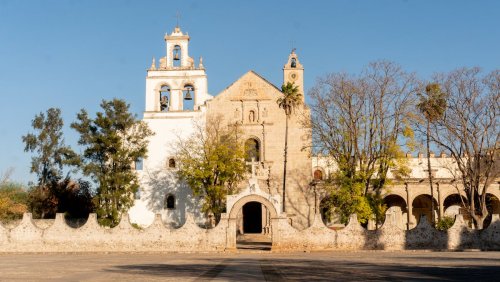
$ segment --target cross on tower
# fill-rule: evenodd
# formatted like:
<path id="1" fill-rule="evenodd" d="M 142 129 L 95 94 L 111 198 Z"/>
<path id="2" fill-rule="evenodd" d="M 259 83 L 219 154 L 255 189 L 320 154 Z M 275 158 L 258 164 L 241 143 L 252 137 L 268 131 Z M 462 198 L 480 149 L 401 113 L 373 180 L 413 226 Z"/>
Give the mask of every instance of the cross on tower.
<path id="1" fill-rule="evenodd" d="M 180 13 L 178 10 L 176 13 L 176 27 L 179 27 L 179 21 L 181 17 Z"/>
<path id="2" fill-rule="evenodd" d="M 252 157 L 251 162 L 246 162 L 246 166 L 247 165 L 251 166 L 252 176 L 252 178 L 255 178 L 256 176 L 256 167 L 257 167 L 259 162 L 257 162 L 256 163 L 255 158 Z"/>
<path id="3" fill-rule="evenodd" d="M 290 49 L 292 50 L 292 54 L 296 49 L 295 42 L 295 40 L 291 39 L 290 42 Z"/>

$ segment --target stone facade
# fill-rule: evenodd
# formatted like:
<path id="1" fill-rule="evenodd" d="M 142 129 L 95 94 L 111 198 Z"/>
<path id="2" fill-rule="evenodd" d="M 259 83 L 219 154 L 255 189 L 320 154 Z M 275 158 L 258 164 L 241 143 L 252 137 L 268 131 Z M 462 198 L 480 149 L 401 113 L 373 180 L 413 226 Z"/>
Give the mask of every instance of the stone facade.
<path id="1" fill-rule="evenodd" d="M 229 126 L 238 126 L 243 132 L 241 140 L 254 142 L 258 148 L 254 166 L 259 184 L 267 193 L 278 196 L 283 194 L 284 147 L 286 115 L 276 102 L 282 94 L 278 88 L 253 71 L 248 72 L 213 98 L 207 91 L 207 78 L 201 58 L 197 68 L 188 53 L 189 36 L 176 27 L 172 33 L 165 36 L 166 48 L 166 56 L 162 57 L 158 66 L 154 58 L 146 78 L 146 98 L 144 120 L 156 134 L 149 139 L 148 156 L 136 169 L 141 182 L 140 192 L 129 214 L 132 221 L 144 227 L 152 223 L 155 213 L 162 213 L 166 225 L 179 226 L 183 224 L 186 213 L 194 213 L 196 221 L 201 222 L 205 220 L 199 213 L 200 201 L 193 196 L 189 187 L 175 178 L 175 144 L 179 138 L 186 138 L 192 134 L 195 124 L 203 124 L 212 116 L 222 116 L 225 123 Z M 309 172 L 311 167 L 311 136 L 308 130 L 302 127 L 302 119 L 309 117 L 309 108 L 304 104 L 297 108 L 288 123 L 288 153 L 286 198 L 285 203 L 288 218 L 295 228 L 303 229 L 310 225 L 313 219 L 314 197 L 309 185 L 312 179 Z M 295 83 L 303 95 L 303 81 L 304 69 L 293 50 L 283 68 L 284 83 L 291 82 Z M 174 197 L 175 204 L 173 208 L 166 207 L 167 197 Z M 192 99 L 192 107 L 186 107 L 188 90 Z M 269 218 L 269 212 L 264 209 L 262 219 Z"/>

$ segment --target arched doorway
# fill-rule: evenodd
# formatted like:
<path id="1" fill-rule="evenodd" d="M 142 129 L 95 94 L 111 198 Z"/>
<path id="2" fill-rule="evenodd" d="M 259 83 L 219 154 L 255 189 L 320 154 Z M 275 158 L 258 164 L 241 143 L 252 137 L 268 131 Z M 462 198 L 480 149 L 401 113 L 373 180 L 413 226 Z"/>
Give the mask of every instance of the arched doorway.
<path id="1" fill-rule="evenodd" d="M 263 227 L 263 211 L 262 204 L 258 202 L 249 202 L 242 206 L 242 228 L 243 234 L 260 234 L 264 233 Z"/>
<path id="2" fill-rule="evenodd" d="M 229 214 L 228 239 L 227 244 L 228 248 L 263 250 L 270 250 L 272 245 L 272 238 L 277 236 L 277 220 L 278 216 L 275 205 L 267 199 L 259 195 L 249 195 L 243 197 L 235 202 L 230 209 Z"/>

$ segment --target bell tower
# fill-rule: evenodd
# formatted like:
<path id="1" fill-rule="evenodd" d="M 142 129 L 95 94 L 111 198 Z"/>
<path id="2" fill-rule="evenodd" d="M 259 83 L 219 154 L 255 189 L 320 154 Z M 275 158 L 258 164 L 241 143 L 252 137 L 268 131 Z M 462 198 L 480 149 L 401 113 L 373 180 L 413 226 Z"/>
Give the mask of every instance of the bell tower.
<path id="1" fill-rule="evenodd" d="M 182 32 L 180 27 L 176 26 L 171 34 L 168 33 L 164 36 L 166 52 L 159 60 L 159 65 L 153 57 L 151 65 L 148 70 L 146 80 L 146 116 L 152 116 L 166 118 L 173 116 L 179 115 L 179 112 L 184 112 L 182 116 L 193 116 L 200 111 L 206 100 L 211 98 L 207 91 L 207 77 L 201 56 L 197 67 L 193 58 L 189 56 L 188 50 L 190 38 L 188 34 Z M 191 112 L 191 114 L 186 114 L 185 112 Z"/>
<path id="2" fill-rule="evenodd" d="M 299 92 L 302 96 L 302 100 L 304 101 L 305 93 L 304 94 L 303 78 L 304 70 L 303 66 L 299 62 L 297 54 L 295 52 L 295 47 L 291 52 L 288 59 L 287 63 L 283 66 L 283 84 L 287 84 L 289 82 L 294 83 L 294 85 L 298 86 Z"/>

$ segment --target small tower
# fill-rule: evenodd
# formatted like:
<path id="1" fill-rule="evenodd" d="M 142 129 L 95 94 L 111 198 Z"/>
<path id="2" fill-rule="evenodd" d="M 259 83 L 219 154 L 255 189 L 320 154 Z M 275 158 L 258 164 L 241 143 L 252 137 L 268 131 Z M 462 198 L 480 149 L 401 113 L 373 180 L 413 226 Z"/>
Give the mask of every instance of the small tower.
<path id="1" fill-rule="evenodd" d="M 167 68 L 190 68 L 195 66 L 191 62 L 190 58 L 188 54 L 188 43 L 190 39 L 188 35 L 183 33 L 177 25 L 169 36 L 167 33 L 164 38 L 166 43 L 166 50 L 167 58 L 166 62 L 167 64 Z"/>
<path id="2" fill-rule="evenodd" d="M 298 86 L 299 92 L 302 96 L 303 102 L 305 97 L 303 79 L 304 70 L 303 66 L 299 62 L 297 54 L 295 52 L 295 47 L 291 52 L 288 59 L 287 63 L 283 66 L 283 84 L 287 84 L 289 82 L 294 83 L 294 85 Z"/>
<path id="3" fill-rule="evenodd" d="M 190 37 L 182 32 L 179 26 L 176 26 L 171 34 L 165 34 L 164 38 L 166 45 L 166 56 L 160 57 L 158 67 L 154 58 L 148 72 L 146 80 L 146 105 L 145 112 L 147 117 L 161 112 L 160 116 L 166 118 L 177 112 L 195 112 L 200 111 L 206 100 L 211 97 L 207 92 L 207 79 L 205 69 L 200 58 L 200 64 L 196 68 L 193 58 L 190 57 L 188 50 Z"/>

